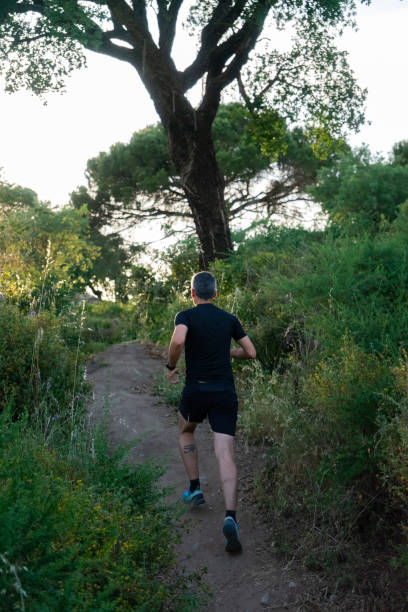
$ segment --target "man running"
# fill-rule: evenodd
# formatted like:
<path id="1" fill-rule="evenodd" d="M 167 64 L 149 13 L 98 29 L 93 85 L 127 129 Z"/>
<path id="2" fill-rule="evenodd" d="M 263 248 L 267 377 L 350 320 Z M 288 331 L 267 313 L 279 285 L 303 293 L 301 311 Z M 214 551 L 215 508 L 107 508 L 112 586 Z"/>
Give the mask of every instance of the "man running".
<path id="1" fill-rule="evenodd" d="M 256 349 L 236 317 L 214 305 L 213 300 L 217 294 L 216 278 L 208 272 L 200 272 L 193 276 L 191 283 L 191 294 L 195 307 L 178 313 L 175 318 L 175 327 L 169 348 L 167 368 L 167 377 L 173 384 L 178 382 L 176 364 L 185 346 L 186 380 L 179 404 L 179 443 L 180 453 L 190 482 L 188 490 L 183 495 L 183 502 L 195 506 L 205 503 L 204 496 L 200 486 L 197 450 L 194 435 L 197 424 L 202 422 L 207 415 L 214 435 L 214 446 L 219 468 L 226 509 L 223 531 L 226 541 L 226 549 L 229 553 L 242 551 L 236 516 L 237 492 L 237 472 L 235 463 L 233 446 L 237 417 L 237 400 L 230 358 L 256 359 Z M 231 348 L 231 338 L 239 344 L 240 348 Z"/>

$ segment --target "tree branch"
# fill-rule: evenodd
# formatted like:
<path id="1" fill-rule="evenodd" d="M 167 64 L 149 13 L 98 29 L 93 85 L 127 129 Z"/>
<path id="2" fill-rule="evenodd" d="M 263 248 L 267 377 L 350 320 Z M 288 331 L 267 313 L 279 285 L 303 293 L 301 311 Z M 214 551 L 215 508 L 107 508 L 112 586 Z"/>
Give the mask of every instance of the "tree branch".
<path id="1" fill-rule="evenodd" d="M 206 84 L 206 91 L 200 106 L 200 110 L 211 122 L 217 113 L 221 90 L 239 76 L 242 67 L 247 61 L 249 53 L 255 45 L 258 37 L 262 30 L 265 19 L 271 7 L 273 0 L 260 0 L 256 5 L 252 13 L 243 24 L 242 28 L 223 43 L 215 50 L 211 57 L 211 64 L 208 74 Z M 231 56 L 234 56 L 230 63 L 226 63 Z"/>
<path id="2" fill-rule="evenodd" d="M 170 55 L 174 40 L 178 15 L 181 6 L 184 0 L 172 0 L 168 9 L 167 8 L 167 0 L 157 0 L 158 8 L 158 14 L 157 18 L 159 29 L 159 47 L 165 54 Z"/>
<path id="3" fill-rule="evenodd" d="M 148 28 L 148 24 L 145 18 L 145 0 L 138 0 L 133 3 L 134 9 L 132 10 L 125 0 L 106 0 L 115 28 L 122 27 L 126 29 L 129 35 L 132 47 L 128 60 L 137 70 L 147 90 L 150 94 L 163 123 L 166 125 L 173 113 L 175 96 L 177 96 L 179 105 L 188 106 L 188 101 L 181 95 L 179 78 L 179 74 L 170 55 L 166 54 L 156 45 Z"/>
<path id="4" fill-rule="evenodd" d="M 33 41 L 39 40 L 45 38 L 47 38 L 48 35 L 45 33 L 44 33 L 31 37 L 21 38 L 16 37 L 11 44 L 10 48 L 13 49 L 21 44 L 35 42 Z"/>
<path id="5" fill-rule="evenodd" d="M 168 217 L 189 218 L 193 218 L 193 214 L 188 212 L 174 211 L 152 207 L 151 208 L 137 211 L 135 210 L 115 211 L 113 217 L 112 215 L 112 220 L 127 220 L 131 219 L 138 220 L 146 220 L 151 218 L 160 217 Z"/>
<path id="6" fill-rule="evenodd" d="M 44 12 L 44 4 L 43 0 L 36 0 L 38 1 L 32 4 L 28 4 L 24 3 L 16 5 L 13 9 L 13 13 L 25 14 L 26 13 L 31 12 L 35 12 L 43 14 Z"/>
<path id="7" fill-rule="evenodd" d="M 116 27 L 112 30 L 108 31 L 103 31 L 103 38 L 110 40 L 115 38 L 123 41 L 129 44 L 131 44 L 131 40 L 129 35 L 127 31 L 122 27 Z"/>
<path id="8" fill-rule="evenodd" d="M 122 61 L 131 62 L 133 58 L 133 52 L 132 50 L 119 45 L 114 44 L 111 40 L 111 37 L 120 38 L 117 35 L 113 36 L 111 32 L 104 32 L 96 23 L 94 28 L 98 28 L 101 42 L 97 43 L 90 42 L 84 43 L 84 46 L 91 51 L 109 56 Z M 121 39 L 126 42 L 126 39 Z"/>
<path id="9" fill-rule="evenodd" d="M 210 63 L 210 57 L 216 48 L 219 41 L 240 15 L 248 0 L 239 0 L 232 6 L 231 0 L 225 0 L 218 2 L 208 23 L 203 29 L 201 37 L 201 46 L 195 59 L 190 66 L 185 69 L 183 73 L 183 91 L 190 89 L 208 70 Z"/>
<path id="10" fill-rule="evenodd" d="M 132 1 L 133 11 L 125 0 L 106 0 L 106 4 L 110 12 L 115 28 L 125 28 L 131 36 L 132 40 L 135 45 L 136 49 L 140 47 L 139 52 L 144 40 L 148 39 L 150 43 L 154 44 L 153 40 L 149 31 L 146 12 L 146 8 L 144 0 L 136 0 Z"/>
<path id="11" fill-rule="evenodd" d="M 145 0 L 132 0 L 133 12 L 135 19 L 138 23 L 141 23 L 145 32 L 148 31 L 148 25 L 146 9 L 146 4 Z M 127 6 L 127 2 L 122 2 L 122 4 Z"/>
<path id="12" fill-rule="evenodd" d="M 237 76 L 238 89 L 239 89 L 240 94 L 244 101 L 246 106 L 250 112 L 253 112 L 253 104 L 250 99 L 249 95 L 247 94 L 240 72 Z"/>

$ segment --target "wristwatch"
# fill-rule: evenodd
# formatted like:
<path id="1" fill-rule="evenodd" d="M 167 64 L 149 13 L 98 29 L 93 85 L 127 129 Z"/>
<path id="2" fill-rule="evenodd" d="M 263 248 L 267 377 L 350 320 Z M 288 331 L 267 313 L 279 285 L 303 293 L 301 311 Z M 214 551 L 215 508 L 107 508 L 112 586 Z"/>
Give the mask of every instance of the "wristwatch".
<path id="1" fill-rule="evenodd" d="M 171 364 L 167 363 L 166 362 L 166 367 L 168 370 L 172 370 L 176 369 L 176 366 L 173 367 L 169 365 Z"/>

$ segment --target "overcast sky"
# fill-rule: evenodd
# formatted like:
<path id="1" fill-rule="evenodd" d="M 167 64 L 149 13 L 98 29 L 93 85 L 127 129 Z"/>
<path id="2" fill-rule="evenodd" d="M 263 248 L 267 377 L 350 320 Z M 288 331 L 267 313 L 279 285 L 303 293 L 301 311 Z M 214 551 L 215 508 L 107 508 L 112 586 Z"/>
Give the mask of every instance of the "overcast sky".
<path id="1" fill-rule="evenodd" d="M 85 184 L 84 171 L 88 159 L 109 148 L 115 142 L 129 140 L 133 132 L 158 120 L 151 101 L 133 68 L 116 60 L 89 53 L 87 69 L 76 73 L 68 80 L 66 93 L 49 95 L 45 107 L 39 99 L 25 92 L 9 95 L 0 92 L 0 166 L 5 180 L 34 189 L 42 200 L 48 200 L 57 206 L 66 203 L 70 194 L 79 184 Z M 349 60 L 361 86 L 368 87 L 367 118 L 372 124 L 363 128 L 360 134 L 352 137 L 352 144 L 367 143 L 373 151 L 387 153 L 396 141 L 408 138 L 407 102 L 408 98 L 408 0 L 373 0 L 371 7 L 361 6 L 357 13 L 358 31 L 346 31 L 338 45 L 350 53 Z"/>

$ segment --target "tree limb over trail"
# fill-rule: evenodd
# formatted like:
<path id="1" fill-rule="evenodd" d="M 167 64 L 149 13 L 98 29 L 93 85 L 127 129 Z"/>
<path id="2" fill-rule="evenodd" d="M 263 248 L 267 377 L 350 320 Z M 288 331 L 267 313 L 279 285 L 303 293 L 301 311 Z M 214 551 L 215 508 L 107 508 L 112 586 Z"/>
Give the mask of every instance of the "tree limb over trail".
<path id="1" fill-rule="evenodd" d="M 346 55 L 336 49 L 333 42 L 336 30 L 351 22 L 355 0 L 210 0 L 206 2 L 190 0 L 4 0 L 0 10 L 0 68 L 5 78 L 7 91 L 13 92 L 22 87 L 39 94 L 63 89 L 66 77 L 72 71 L 85 65 L 84 49 L 110 56 L 133 66 L 151 97 L 166 133 L 171 157 L 191 212 L 202 250 L 201 263 L 205 268 L 212 259 L 228 254 L 232 246 L 224 194 L 225 184 L 217 163 L 212 134 L 212 125 L 219 108 L 221 92 L 240 79 L 240 89 L 246 92 L 245 100 L 254 115 L 260 114 L 259 136 L 266 154 L 278 154 L 282 145 L 279 135 L 285 121 L 308 124 L 322 142 L 332 134 L 338 137 L 344 128 L 357 129 L 363 120 L 362 107 L 365 94 L 358 86 L 348 66 Z M 195 57 L 184 71 L 178 69 L 171 55 L 182 7 L 188 10 L 186 25 L 199 42 Z M 284 53 L 259 40 L 263 29 L 283 28 L 289 23 L 296 33 L 292 50 Z M 201 79 L 205 80 L 204 92 L 197 108 L 193 107 L 186 94 Z M 274 130 L 265 129 L 272 118 L 275 124 Z M 158 36 L 154 34 L 153 19 L 157 24 Z"/>

